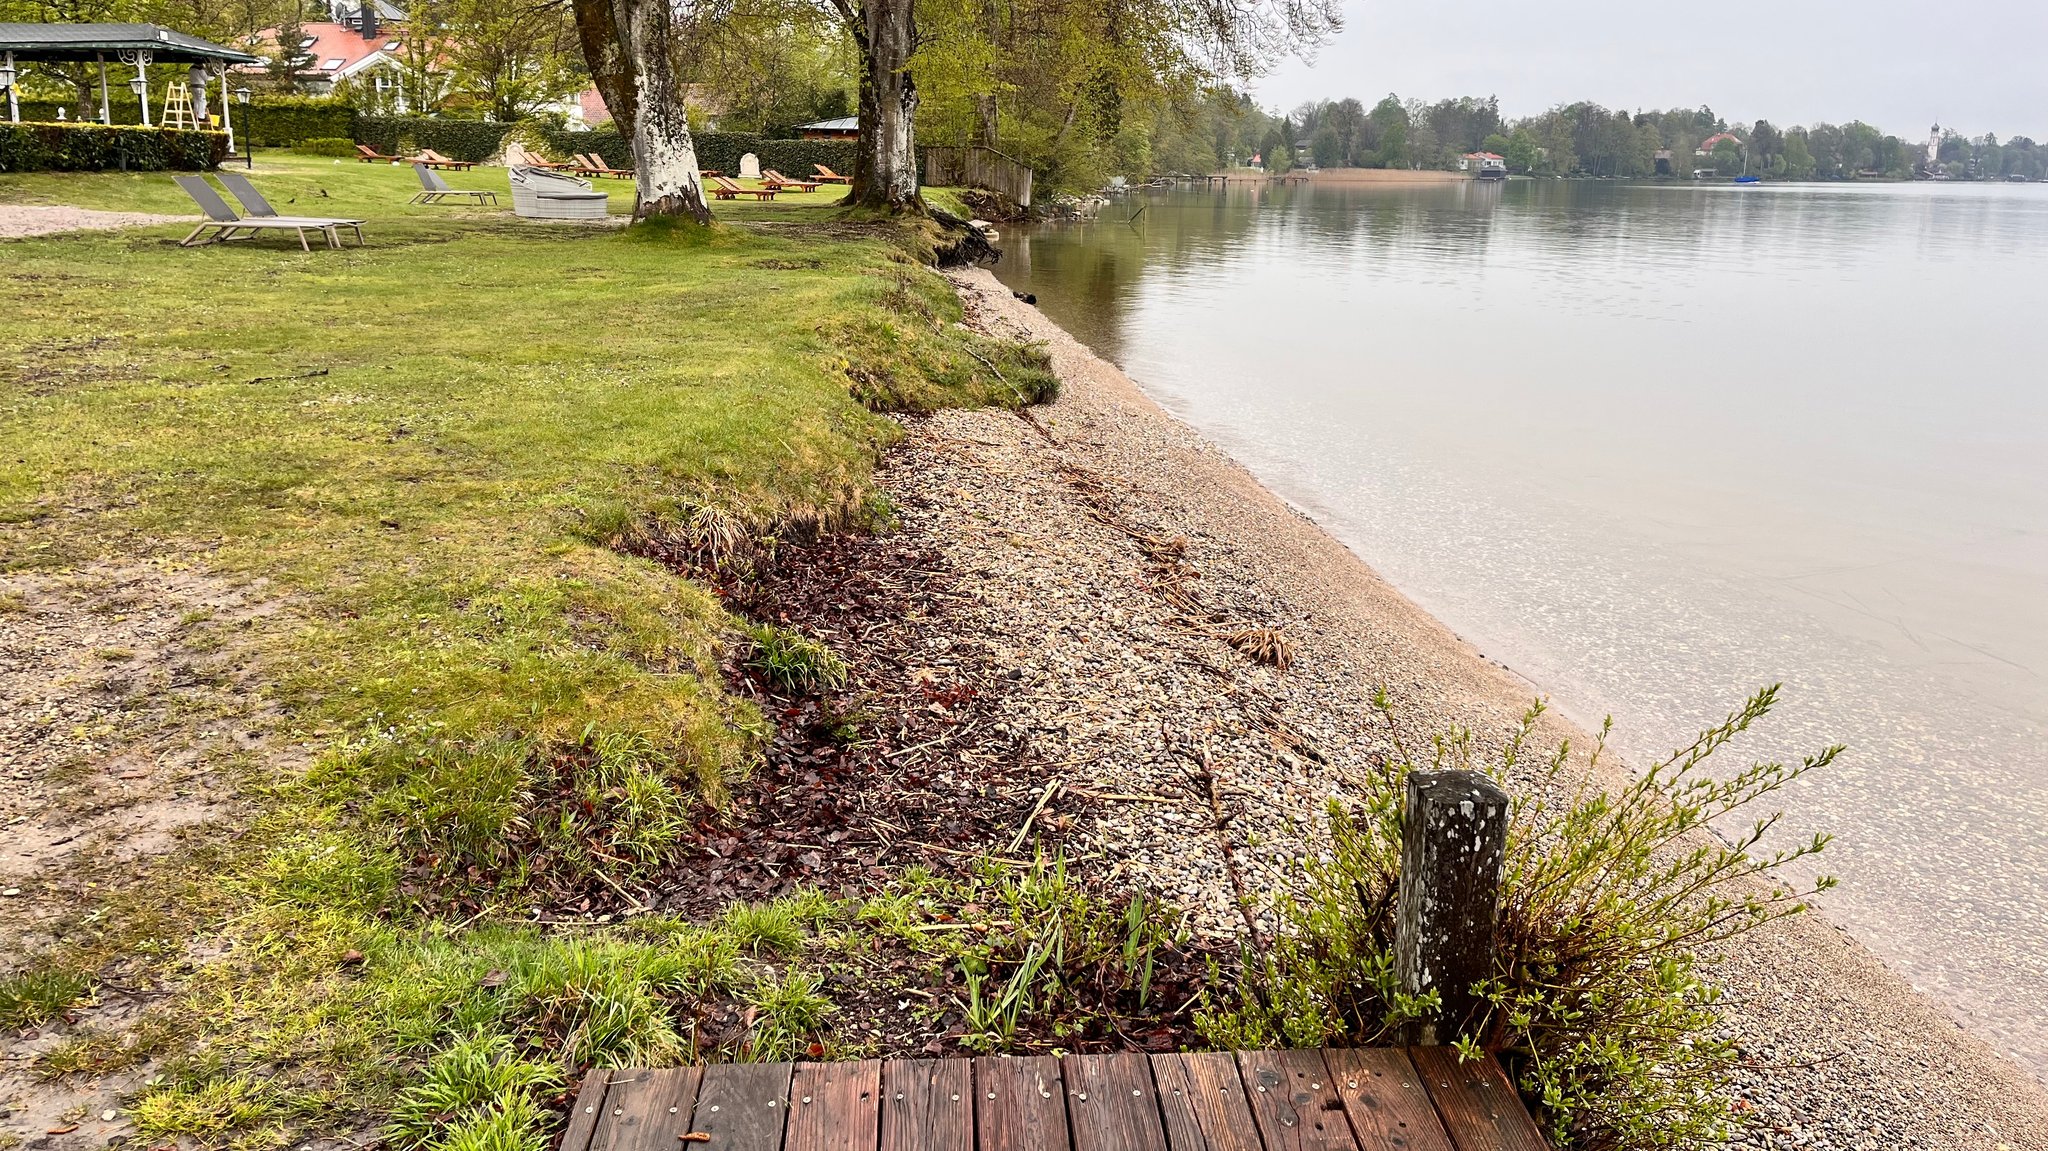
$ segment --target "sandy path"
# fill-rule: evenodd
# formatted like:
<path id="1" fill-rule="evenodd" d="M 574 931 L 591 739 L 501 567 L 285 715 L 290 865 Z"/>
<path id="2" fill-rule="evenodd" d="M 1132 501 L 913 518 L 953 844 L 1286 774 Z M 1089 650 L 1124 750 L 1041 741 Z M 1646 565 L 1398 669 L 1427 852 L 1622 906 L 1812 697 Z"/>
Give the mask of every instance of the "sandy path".
<path id="1" fill-rule="evenodd" d="M 16 239 L 77 230 L 107 230 L 172 223 L 194 222 L 198 217 L 124 212 L 110 212 L 63 206 L 23 205 L 0 204 L 0 239 Z"/>
<path id="2" fill-rule="evenodd" d="M 1464 643 L 1238 465 L 1145 397 L 1131 381 L 980 270 L 955 276 L 975 322 L 993 331 L 1045 341 L 1066 389 L 1030 423 L 999 412 L 947 412 L 916 426 L 888 480 L 906 510 L 905 527 L 947 551 L 977 603 L 979 637 L 1018 680 L 1014 698 L 1043 757 L 1073 762 L 1084 788 L 1165 796 L 1186 793 L 1186 771 L 1168 746 L 1196 729 L 1212 732 L 1218 771 L 1267 849 L 1250 861 L 1255 883 L 1273 882 L 1305 847 L 1301 826 L 1367 762 L 1379 738 L 1363 720 L 1365 699 L 1381 684 L 1394 696 L 1407 728 L 1426 737 L 1455 723 L 1497 740 L 1537 690 Z M 1758 1066 L 1731 1090 L 1766 1119 L 1739 1145 L 1759 1147 L 2048 1148 L 2048 1090 L 1970 1035 L 1820 915 L 1777 924 L 1720 964 L 1732 1000 L 1727 1019 Z M 1078 813 L 1084 840 L 1125 872 L 1199 910 L 1203 925 L 1221 929 L 1230 908 L 1193 811 L 1170 803 L 1108 804 Z M 1296 666 L 1284 675 L 1257 665 L 1213 635 L 1194 634 L 1161 599 L 1157 540 L 1180 537 L 1192 589 L 1237 625 L 1277 627 L 1299 645 Z"/>

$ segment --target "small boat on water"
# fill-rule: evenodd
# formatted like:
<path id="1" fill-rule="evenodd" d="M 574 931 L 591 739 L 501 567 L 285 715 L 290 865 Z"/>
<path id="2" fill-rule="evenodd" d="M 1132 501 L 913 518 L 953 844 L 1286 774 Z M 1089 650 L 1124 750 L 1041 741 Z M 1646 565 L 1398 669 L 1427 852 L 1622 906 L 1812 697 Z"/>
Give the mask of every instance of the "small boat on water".
<path id="1" fill-rule="evenodd" d="M 1740 185 L 1756 184 L 1761 182 L 1761 177 L 1754 175 L 1748 175 L 1746 174 L 1735 177 L 1733 183 Z"/>

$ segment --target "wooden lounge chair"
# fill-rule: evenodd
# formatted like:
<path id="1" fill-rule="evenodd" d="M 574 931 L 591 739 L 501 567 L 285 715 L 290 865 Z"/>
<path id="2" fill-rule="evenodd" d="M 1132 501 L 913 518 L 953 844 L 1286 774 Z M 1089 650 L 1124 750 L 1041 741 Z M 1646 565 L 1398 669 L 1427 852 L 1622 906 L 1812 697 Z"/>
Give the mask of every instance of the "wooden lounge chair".
<path id="1" fill-rule="evenodd" d="M 364 220 L 349 218 L 302 217 L 283 217 L 243 174 L 223 170 L 216 172 L 216 176 L 251 219 L 279 219 L 296 218 L 329 225 L 336 231 L 345 228 L 353 232 L 360 247 L 365 243 L 360 229 Z"/>
<path id="2" fill-rule="evenodd" d="M 758 200 L 773 200 L 777 191 L 774 187 L 746 188 L 727 177 L 715 176 L 708 179 L 715 198 L 721 200 L 735 200 L 742 195 L 751 196 Z"/>
<path id="3" fill-rule="evenodd" d="M 782 175 L 779 171 L 772 169 L 764 169 L 762 177 L 765 184 L 778 190 L 792 188 L 802 192 L 814 191 L 820 184 L 815 181 L 804 181 L 792 180 Z"/>
<path id="4" fill-rule="evenodd" d="M 303 251 L 311 252 L 305 233 L 313 231 L 324 235 L 330 248 L 341 247 L 338 231 L 341 221 L 292 217 L 240 218 L 200 175 L 180 175 L 172 178 L 196 202 L 208 218 L 180 242 L 181 246 L 191 247 L 231 239 L 252 237 L 259 230 L 280 230 L 296 232 Z M 237 236 L 241 232 L 247 232 L 249 237 Z M 202 238 L 209 230 L 213 235 Z"/>
<path id="5" fill-rule="evenodd" d="M 852 181 L 850 177 L 840 175 L 821 164 L 814 164 L 817 181 L 821 183 L 833 183 L 850 185 Z"/>
<path id="6" fill-rule="evenodd" d="M 355 147 L 360 161 L 364 163 L 376 163 L 380 162 L 393 163 L 398 161 L 397 157 L 380 154 L 371 146 L 364 144 L 357 144 Z"/>
<path id="7" fill-rule="evenodd" d="M 588 165 L 577 174 L 629 179 L 634 178 L 634 171 L 630 169 L 618 169 L 610 167 L 600 153 L 592 152 L 583 157 Z"/>
<path id="8" fill-rule="evenodd" d="M 452 160 L 431 149 L 421 148 L 419 156 L 412 162 L 425 164 L 430 167 L 448 170 L 467 170 L 474 166 L 471 162 Z"/>
<path id="9" fill-rule="evenodd" d="M 452 189 L 438 173 L 422 164 L 416 162 L 413 166 L 423 189 L 414 195 L 410 202 L 418 204 L 434 204 L 465 197 L 470 198 L 478 205 L 486 203 L 496 205 L 498 201 L 495 191 L 470 189 Z"/>

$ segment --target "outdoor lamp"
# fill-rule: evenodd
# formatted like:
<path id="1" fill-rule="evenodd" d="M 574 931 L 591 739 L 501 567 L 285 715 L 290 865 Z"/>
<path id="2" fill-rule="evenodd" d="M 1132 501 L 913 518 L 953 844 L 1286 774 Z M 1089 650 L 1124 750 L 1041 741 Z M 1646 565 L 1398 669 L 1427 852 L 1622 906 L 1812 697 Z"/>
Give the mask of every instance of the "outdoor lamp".
<path id="1" fill-rule="evenodd" d="M 147 81 L 139 76 L 129 80 L 128 85 L 132 93 L 139 98 L 143 95 L 147 87 Z"/>
<path id="2" fill-rule="evenodd" d="M 0 63 L 0 91 L 14 88 L 17 75 L 16 70 L 12 64 Z"/>
<path id="3" fill-rule="evenodd" d="M 246 105 L 250 102 L 251 90 L 246 87 L 241 87 L 234 90 L 234 95 L 238 103 Z"/>

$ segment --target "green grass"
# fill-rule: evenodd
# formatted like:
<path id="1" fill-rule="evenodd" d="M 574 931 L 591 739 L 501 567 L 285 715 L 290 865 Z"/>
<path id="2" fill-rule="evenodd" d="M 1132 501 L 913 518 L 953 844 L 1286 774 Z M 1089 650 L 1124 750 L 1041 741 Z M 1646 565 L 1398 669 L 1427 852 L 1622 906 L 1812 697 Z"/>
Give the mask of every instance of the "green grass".
<path id="1" fill-rule="evenodd" d="M 86 915 L 59 952 L 0 981 L 0 1026 L 40 1023 L 91 995 L 84 972 L 123 956 L 168 957 L 143 980 L 171 992 L 132 1042 L 83 1032 L 45 1070 L 83 1072 L 157 1056 L 167 1069 L 134 1108 L 145 1135 L 260 1147 L 372 1117 L 406 1146 L 542 1147 L 545 1077 L 535 1068 L 673 1061 L 699 1050 L 692 1002 L 745 1004 L 757 1022 L 729 1053 L 801 1051 L 816 1041 L 827 1005 L 816 978 L 789 958 L 833 911 L 828 900 L 738 909 L 717 929 L 677 924 L 606 935 L 491 926 L 579 885 L 653 872 L 754 762 L 769 721 L 725 689 L 717 669 L 728 644 L 757 642 L 705 589 L 614 544 L 694 530 L 741 548 L 750 533 L 856 527 L 883 515 L 871 468 L 900 432 L 889 411 L 1019 401 L 1050 392 L 1043 355 L 964 333 L 954 295 L 886 230 L 839 219 L 830 191 L 720 209 L 720 227 L 607 229 L 519 222 L 503 211 L 409 205 L 411 170 L 265 153 L 254 178 L 282 212 L 364 216 L 369 247 L 307 253 L 274 238 L 182 250 L 178 225 L 0 243 L 12 294 L 0 395 L 0 572 L 150 560 L 276 589 L 284 609 L 244 632 L 196 614 L 184 624 L 198 643 L 240 645 L 277 710 L 271 746 L 305 748 L 310 768 L 250 767 L 237 829 L 158 869 L 163 879 Z M 0 174 L 0 201 L 185 214 L 192 210 L 166 174 Z M 837 658 L 784 644 L 788 675 L 829 679 Z M 222 956 L 189 972 L 172 961 L 191 936 Z M 502 171 L 451 174 L 454 186 L 502 188 Z M 629 184 L 600 181 L 623 212 Z"/>

